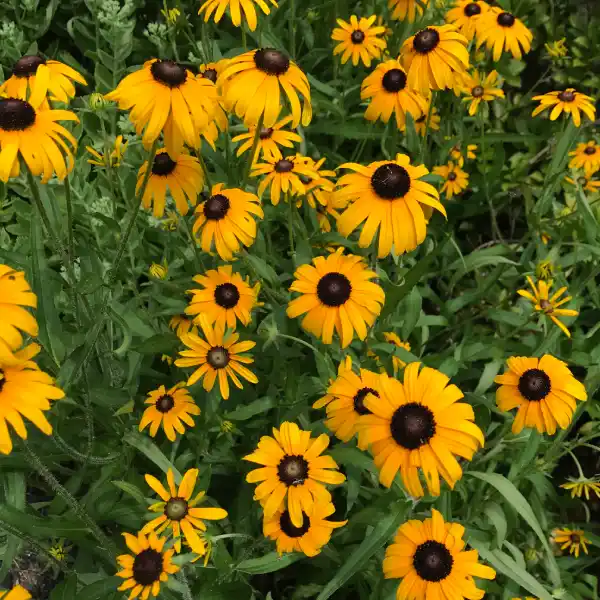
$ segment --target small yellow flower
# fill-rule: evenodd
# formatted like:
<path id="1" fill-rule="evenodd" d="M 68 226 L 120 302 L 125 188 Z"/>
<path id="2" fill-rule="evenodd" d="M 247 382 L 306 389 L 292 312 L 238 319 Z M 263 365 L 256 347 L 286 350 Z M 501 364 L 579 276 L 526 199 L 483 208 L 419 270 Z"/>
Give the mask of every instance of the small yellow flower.
<path id="1" fill-rule="evenodd" d="M 581 477 L 577 479 L 570 479 L 565 483 L 560 485 L 560 487 L 570 491 L 572 498 L 581 498 L 584 494 L 587 501 L 590 499 L 590 491 L 596 494 L 597 497 L 600 498 L 600 482 L 597 478 L 591 479 Z"/>
<path id="2" fill-rule="evenodd" d="M 114 147 L 110 154 L 106 153 L 101 153 L 90 146 L 86 146 L 86 150 L 92 155 L 92 158 L 88 159 L 87 163 L 104 168 L 113 167 L 119 167 L 121 163 L 124 154 L 128 146 L 128 142 L 123 143 L 123 136 L 120 135 L 115 138 Z"/>
<path id="3" fill-rule="evenodd" d="M 174 24 L 177 20 L 181 13 L 177 8 L 172 8 L 174 9 L 167 9 L 166 11 L 162 8 L 161 13 L 169 24 Z"/>
<path id="4" fill-rule="evenodd" d="M 600 191 L 600 180 L 594 180 L 586 176 L 581 175 L 578 177 L 565 177 L 565 181 L 575 187 L 580 187 L 581 189 L 590 193 L 594 193 Z"/>
<path id="5" fill-rule="evenodd" d="M 460 167 L 464 167 L 465 157 L 463 156 L 463 152 L 460 145 L 455 145 L 450 152 L 450 157 L 453 161 L 457 162 Z M 476 158 L 476 153 L 479 147 L 475 144 L 468 144 L 466 148 L 466 160 L 472 160 Z"/>
<path id="6" fill-rule="evenodd" d="M 540 236 L 541 240 L 544 245 L 547 245 L 552 238 L 551 237 L 547 232 L 541 232 Z"/>
<path id="7" fill-rule="evenodd" d="M 547 52 L 549 57 L 553 59 L 558 59 L 566 56 L 568 52 L 566 46 L 566 37 L 551 43 L 546 43 L 545 48 Z"/>
<path id="8" fill-rule="evenodd" d="M 544 260 L 536 265 L 536 277 L 539 279 L 547 280 L 551 278 L 553 274 L 555 267 L 553 262 L 549 260 Z"/>
<path id="9" fill-rule="evenodd" d="M 162 264 L 154 263 L 153 262 L 149 269 L 149 274 L 154 278 L 163 280 L 167 278 L 168 274 L 168 265 L 166 259 L 165 259 Z"/>
<path id="10" fill-rule="evenodd" d="M 552 536 L 555 542 L 560 545 L 560 549 L 564 550 L 568 549 L 570 554 L 574 554 L 575 558 L 579 558 L 580 549 L 583 549 L 584 553 L 588 554 L 587 544 L 591 544 L 591 541 L 585 537 L 585 532 L 582 530 L 572 530 L 568 528 L 557 528 L 552 531 Z"/>
<path id="11" fill-rule="evenodd" d="M 433 173 L 443 178 L 444 180 L 441 190 L 445 194 L 448 199 L 450 199 L 455 195 L 461 194 L 468 186 L 469 175 L 461 169 L 460 165 L 455 165 L 451 160 L 447 165 L 443 165 L 434 167 Z"/>
<path id="12" fill-rule="evenodd" d="M 392 332 L 384 332 L 384 337 L 387 342 L 393 344 L 398 347 L 402 348 L 410 352 L 411 350 L 411 346 L 409 342 L 405 342 L 400 339 L 398 335 Z M 401 369 L 405 367 L 407 363 L 398 357 L 393 356 L 392 361 L 394 372 L 395 376 Z"/>
<path id="13" fill-rule="evenodd" d="M 549 117 L 551 121 L 556 120 L 564 110 L 566 117 L 571 116 L 576 127 L 581 126 L 581 112 L 592 121 L 594 121 L 596 112 L 595 105 L 595 99 L 587 95 L 581 93 L 572 88 L 568 88 L 562 91 L 554 91 L 541 95 L 535 96 L 531 99 L 540 103 L 532 113 L 533 117 L 548 109 L 549 111 Z"/>

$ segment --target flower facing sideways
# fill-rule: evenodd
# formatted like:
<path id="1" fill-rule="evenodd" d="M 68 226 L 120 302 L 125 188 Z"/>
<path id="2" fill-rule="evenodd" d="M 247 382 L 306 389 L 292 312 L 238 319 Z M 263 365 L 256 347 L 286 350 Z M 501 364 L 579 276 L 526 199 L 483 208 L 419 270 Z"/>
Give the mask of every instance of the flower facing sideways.
<path id="1" fill-rule="evenodd" d="M 549 117 L 552 121 L 557 119 L 563 111 L 568 116 L 572 116 L 574 125 L 578 128 L 581 124 L 581 113 L 584 113 L 591 121 L 595 120 L 596 110 L 594 104 L 594 99 L 577 91 L 573 88 L 568 88 L 563 91 L 555 91 L 532 97 L 541 103 L 537 106 L 532 113 L 533 117 L 547 109 L 551 109 Z"/>
<path id="2" fill-rule="evenodd" d="M 585 532 L 582 530 L 572 530 L 566 527 L 554 529 L 552 533 L 552 539 L 559 545 L 561 550 L 569 550 L 569 553 L 578 558 L 581 550 L 586 554 L 588 554 L 588 550 L 587 545 L 591 543 L 589 539 L 585 537 Z"/>

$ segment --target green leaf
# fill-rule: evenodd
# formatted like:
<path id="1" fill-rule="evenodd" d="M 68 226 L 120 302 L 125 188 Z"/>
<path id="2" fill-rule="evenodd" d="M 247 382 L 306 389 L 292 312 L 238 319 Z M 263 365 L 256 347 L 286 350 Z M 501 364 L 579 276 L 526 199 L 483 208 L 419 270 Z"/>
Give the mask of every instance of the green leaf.
<path id="1" fill-rule="evenodd" d="M 497 245 L 492 247 L 474 251 L 465 257 L 458 259 L 449 266 L 448 269 L 457 271 L 451 279 L 450 287 L 454 287 L 460 278 L 472 271 L 477 270 L 490 265 L 495 266 L 499 264 L 506 264 L 517 265 L 518 263 L 503 256 L 511 250 L 504 246 Z"/>
<path id="2" fill-rule="evenodd" d="M 162 333 L 160 334 L 156 334 L 137 345 L 134 345 L 131 349 L 142 354 L 164 354 L 171 355 L 178 347 L 180 342 L 174 333 Z"/>
<path id="3" fill-rule="evenodd" d="M 156 445 L 147 437 L 135 431 L 127 432 L 123 437 L 123 441 L 140 451 L 150 460 L 155 464 L 166 474 L 170 468 L 173 471 L 176 483 L 180 483 L 182 477 L 181 474 Z"/>
<path id="4" fill-rule="evenodd" d="M 50 596 L 50 600 L 72 600 L 77 597 L 77 577 L 73 575 L 67 578 L 66 580 L 53 589 Z"/>
<path id="5" fill-rule="evenodd" d="M 245 258 L 249 263 L 251 267 L 258 275 L 269 283 L 274 284 L 279 284 L 279 280 L 276 272 L 268 263 L 261 258 L 251 254 L 246 254 Z"/>
<path id="6" fill-rule="evenodd" d="M 507 524 L 506 517 L 500 505 L 494 502 L 491 502 L 484 507 L 484 512 L 494 526 L 497 532 L 496 545 L 501 548 L 506 537 L 508 527 Z"/>
<path id="7" fill-rule="evenodd" d="M 404 340 L 408 339 L 418 321 L 421 312 L 422 302 L 421 296 L 417 287 L 415 285 L 412 289 L 405 303 L 405 308 L 403 316 L 402 336 Z"/>
<path id="8" fill-rule="evenodd" d="M 118 488 L 135 499 L 142 507 L 147 507 L 147 502 L 145 497 L 141 490 L 135 485 L 125 481 L 113 480 L 112 483 Z"/>
<path id="9" fill-rule="evenodd" d="M 240 571 L 253 575 L 263 574 L 278 571 L 305 557 L 303 554 L 295 553 L 285 554 L 280 557 L 277 552 L 273 552 L 259 558 L 245 560 L 239 563 L 234 569 Z"/>
<path id="10" fill-rule="evenodd" d="M 84 587 L 81 590 L 77 597 L 86 600 L 105 600 L 120 599 L 124 597 L 121 592 L 117 592 L 117 588 L 123 583 L 123 579 L 113 576 L 106 577 L 105 575 L 101 580 Z"/>
<path id="11" fill-rule="evenodd" d="M 36 539 L 42 539 L 58 537 L 65 537 L 73 539 L 82 539 L 87 537 L 88 533 L 88 529 L 79 522 L 60 517 L 45 516 L 44 518 L 37 517 L 28 512 L 18 510 L 5 504 L 0 506 L 0 521 L 3 521 L 21 531 Z"/>
<path id="12" fill-rule="evenodd" d="M 486 364 L 473 394 L 479 395 L 484 394 L 493 384 L 495 378 L 502 367 L 503 361 L 497 360 L 492 360 Z"/>
<path id="13" fill-rule="evenodd" d="M 226 419 L 234 421 L 244 421 L 258 414 L 265 413 L 276 405 L 273 398 L 265 397 L 256 400 L 246 405 L 240 405 L 234 410 L 224 414 Z"/>

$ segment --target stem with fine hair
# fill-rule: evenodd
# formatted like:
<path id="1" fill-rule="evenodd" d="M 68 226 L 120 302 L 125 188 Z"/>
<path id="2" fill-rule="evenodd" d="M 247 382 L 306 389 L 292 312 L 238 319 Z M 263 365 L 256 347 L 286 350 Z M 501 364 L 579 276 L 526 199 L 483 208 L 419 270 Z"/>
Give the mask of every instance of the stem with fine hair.
<path id="1" fill-rule="evenodd" d="M 184 567 L 182 567 L 179 573 L 181 582 L 183 586 L 183 596 L 184 600 L 193 600 L 192 594 L 187 577 L 185 573 Z"/>
<path id="2" fill-rule="evenodd" d="M 259 141 L 261 131 L 263 126 L 264 118 L 264 113 L 262 113 L 257 123 L 254 137 L 252 146 L 250 152 L 250 158 L 246 168 L 241 188 L 244 190 L 250 174 L 253 165 L 255 161 L 255 156 Z"/>

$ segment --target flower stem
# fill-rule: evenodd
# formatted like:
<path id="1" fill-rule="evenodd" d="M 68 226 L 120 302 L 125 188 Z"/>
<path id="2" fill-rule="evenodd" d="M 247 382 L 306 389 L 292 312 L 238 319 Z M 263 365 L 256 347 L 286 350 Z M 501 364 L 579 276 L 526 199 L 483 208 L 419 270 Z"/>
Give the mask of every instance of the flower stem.
<path id="1" fill-rule="evenodd" d="M 287 198 L 289 206 L 289 212 L 288 227 L 290 250 L 292 259 L 296 258 L 295 257 L 294 236 L 294 211 L 295 201 L 292 195 L 290 193 Z"/>
<path id="2" fill-rule="evenodd" d="M 288 16 L 289 31 L 290 45 L 290 52 L 292 59 L 296 60 L 296 42 L 295 33 L 297 24 L 296 21 L 296 5 L 295 0 L 290 0 L 290 6 Z"/>
<path id="3" fill-rule="evenodd" d="M 485 128 L 483 116 L 483 112 L 479 116 L 480 126 L 481 159 L 483 163 L 482 168 L 482 173 L 485 195 L 488 205 L 490 213 L 491 226 L 494 237 L 504 244 L 504 240 L 502 234 L 498 225 L 496 213 L 492 199 L 490 196 L 487 175 L 486 153 L 485 138 Z"/>
<path id="4" fill-rule="evenodd" d="M 193 600 L 192 593 L 183 566 L 179 572 L 181 582 L 183 586 L 183 596 L 184 600 Z"/>
<path id="5" fill-rule="evenodd" d="M 433 90 L 431 93 L 431 100 L 429 104 L 425 130 L 421 146 L 420 158 L 420 162 L 423 163 L 425 158 L 426 149 L 427 149 L 431 117 L 433 113 L 434 106 L 436 95 Z"/>
<path id="6" fill-rule="evenodd" d="M 244 190 L 246 185 L 253 165 L 255 161 L 255 156 L 258 145 L 263 124 L 264 120 L 264 112 L 260 117 L 257 124 L 252 146 L 250 153 L 250 158 L 246 168 L 241 188 Z"/>

